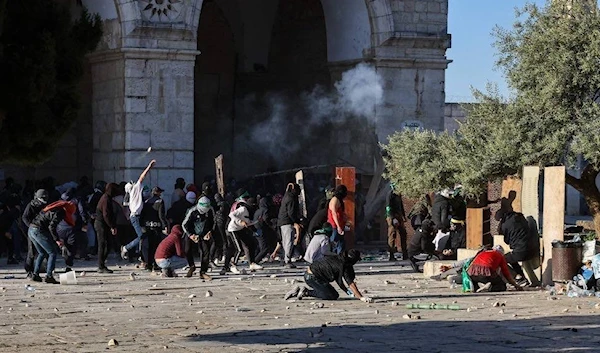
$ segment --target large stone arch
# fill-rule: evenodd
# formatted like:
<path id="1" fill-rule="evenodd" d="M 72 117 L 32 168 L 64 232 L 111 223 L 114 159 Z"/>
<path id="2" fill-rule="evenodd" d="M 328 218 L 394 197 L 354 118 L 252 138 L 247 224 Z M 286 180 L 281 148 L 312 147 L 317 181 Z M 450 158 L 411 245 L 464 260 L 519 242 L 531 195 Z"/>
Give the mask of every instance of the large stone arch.
<path id="1" fill-rule="evenodd" d="M 371 38 L 371 43 L 373 47 L 380 46 L 388 40 L 393 37 L 395 29 L 394 26 L 394 21 L 391 3 L 391 0 L 365 0 L 369 12 L 369 16 L 371 23 L 371 29 L 372 33 Z"/>

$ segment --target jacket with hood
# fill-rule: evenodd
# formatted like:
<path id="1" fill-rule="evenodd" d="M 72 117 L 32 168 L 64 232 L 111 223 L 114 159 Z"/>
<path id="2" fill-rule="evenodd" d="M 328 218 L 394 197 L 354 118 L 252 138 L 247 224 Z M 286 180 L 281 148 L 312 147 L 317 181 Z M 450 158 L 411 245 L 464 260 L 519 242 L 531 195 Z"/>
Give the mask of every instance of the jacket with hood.
<path id="1" fill-rule="evenodd" d="M 166 259 L 170 258 L 174 256 L 178 256 L 183 258 L 187 256 L 186 255 L 183 247 L 181 241 L 183 232 L 181 226 L 177 225 L 171 230 L 169 235 L 165 239 L 161 241 L 156 250 L 155 255 L 155 259 Z"/>
<path id="2" fill-rule="evenodd" d="M 278 221 L 277 225 L 280 226 L 296 224 L 301 224 L 300 217 L 298 196 L 295 190 L 287 190 L 282 200 L 281 205 L 278 216 Z"/>
<path id="3" fill-rule="evenodd" d="M 117 196 L 118 190 L 118 185 L 113 183 L 107 185 L 106 191 L 100 198 L 96 207 L 95 217 L 96 221 L 100 221 L 105 223 L 109 227 L 112 229 L 117 227 L 116 211 L 114 207 L 113 197 Z"/>
<path id="4" fill-rule="evenodd" d="M 35 198 L 27 204 L 23 213 L 22 218 L 23 223 L 28 227 L 30 227 L 31 223 L 47 204 L 48 203 L 40 199 Z"/>
<path id="5" fill-rule="evenodd" d="M 514 212 L 508 212 L 503 215 L 500 224 L 499 229 L 504 237 L 504 241 L 508 244 L 514 253 L 525 253 L 532 256 L 539 247 L 539 241 L 530 230 L 528 222 L 522 213 Z"/>
<path id="6" fill-rule="evenodd" d="M 247 224 L 251 224 L 252 220 L 250 218 L 250 212 L 249 207 L 243 200 L 235 202 L 231 209 L 233 209 L 229 214 L 230 221 L 227 228 L 227 232 L 235 232 L 243 230 L 245 228 L 242 222 L 246 222 Z"/>
<path id="7" fill-rule="evenodd" d="M 191 203 L 184 197 L 173 203 L 172 207 L 167 211 L 166 216 L 170 222 L 170 226 L 178 225 L 182 225 L 183 221 L 188 210 L 194 206 L 192 203 Z"/>
<path id="8" fill-rule="evenodd" d="M 269 225 L 269 207 L 267 198 L 263 197 L 264 198 L 261 198 L 259 202 L 258 209 L 254 214 L 254 215 L 253 219 L 255 223 L 255 227 L 258 229 L 262 229 L 265 225 L 265 224 Z"/>
<path id="9" fill-rule="evenodd" d="M 57 201 L 45 207 L 34 219 L 31 223 L 31 226 L 35 227 L 44 232 L 49 231 L 50 234 L 55 241 L 59 240 L 57 229 L 60 222 L 64 220 L 72 227 L 75 223 L 73 215 L 77 207 L 73 203 L 64 201 Z"/>
<path id="10" fill-rule="evenodd" d="M 225 228 L 226 223 L 228 219 L 228 215 L 230 207 L 220 194 L 216 194 L 215 197 L 216 208 L 215 209 L 215 223 L 219 226 L 223 228 Z"/>
<path id="11" fill-rule="evenodd" d="M 450 213 L 449 212 L 450 206 L 449 199 L 445 197 L 439 193 L 435 193 L 432 209 L 432 220 L 437 228 L 440 229 L 449 226 L 449 217 Z"/>
<path id="12" fill-rule="evenodd" d="M 160 228 L 164 229 L 168 227 L 165 209 L 165 205 L 164 201 L 159 195 L 154 195 L 144 203 L 141 216 L 144 222 L 149 222 L 160 223 Z"/>
<path id="13" fill-rule="evenodd" d="M 202 204 L 206 198 L 204 197 L 199 199 L 196 205 L 188 210 L 182 223 L 183 233 L 188 236 L 195 234 L 201 238 L 209 232 L 214 230 L 215 226 L 214 217 L 214 211 L 210 205 L 210 201 L 208 201 L 209 207 L 203 207 Z"/>

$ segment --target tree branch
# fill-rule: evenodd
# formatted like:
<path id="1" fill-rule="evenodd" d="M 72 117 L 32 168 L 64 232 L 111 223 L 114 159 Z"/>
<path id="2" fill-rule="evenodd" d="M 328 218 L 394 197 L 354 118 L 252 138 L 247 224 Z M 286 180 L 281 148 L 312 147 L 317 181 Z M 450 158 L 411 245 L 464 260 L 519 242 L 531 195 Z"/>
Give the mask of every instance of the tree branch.
<path id="1" fill-rule="evenodd" d="M 565 178 L 566 183 L 574 188 L 581 193 L 583 193 L 583 190 L 584 188 L 582 180 L 575 177 L 566 172 L 566 180 Z"/>

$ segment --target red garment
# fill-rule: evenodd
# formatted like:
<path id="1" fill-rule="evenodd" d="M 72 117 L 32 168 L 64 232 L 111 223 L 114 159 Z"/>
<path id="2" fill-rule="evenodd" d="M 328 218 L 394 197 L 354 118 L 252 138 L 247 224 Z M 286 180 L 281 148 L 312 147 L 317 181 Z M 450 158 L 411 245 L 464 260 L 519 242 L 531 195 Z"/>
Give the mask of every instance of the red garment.
<path id="1" fill-rule="evenodd" d="M 336 210 L 337 217 L 340 225 L 343 229 L 346 224 L 346 216 L 344 212 L 343 207 L 338 207 Z M 334 219 L 333 214 L 333 213 L 329 207 L 328 208 L 327 215 L 327 219 L 328 223 L 330 223 L 334 229 L 338 227 Z M 344 201 L 339 201 L 342 202 Z"/>
<path id="2" fill-rule="evenodd" d="M 46 212 L 60 208 L 61 208 L 65 211 L 65 215 L 64 219 L 67 224 L 72 227 L 75 225 L 74 214 L 76 210 L 76 205 L 68 201 L 60 200 L 47 205 L 41 212 Z"/>
<path id="3" fill-rule="evenodd" d="M 176 255 L 185 259 L 186 255 L 183 246 L 181 245 L 181 241 L 183 232 L 180 225 L 175 225 L 170 234 L 163 240 L 161 242 L 157 248 L 154 258 L 157 259 L 167 259 L 171 257 Z"/>
<path id="4" fill-rule="evenodd" d="M 506 261 L 503 255 L 499 252 L 495 250 L 488 250 L 479 253 L 474 259 L 471 264 L 468 271 L 469 275 L 492 275 L 496 273 L 500 268 L 503 275 L 507 279 L 511 277 Z M 485 273 L 481 273 L 483 268 L 486 269 Z M 474 272 L 473 273 L 473 269 L 480 269 Z"/>

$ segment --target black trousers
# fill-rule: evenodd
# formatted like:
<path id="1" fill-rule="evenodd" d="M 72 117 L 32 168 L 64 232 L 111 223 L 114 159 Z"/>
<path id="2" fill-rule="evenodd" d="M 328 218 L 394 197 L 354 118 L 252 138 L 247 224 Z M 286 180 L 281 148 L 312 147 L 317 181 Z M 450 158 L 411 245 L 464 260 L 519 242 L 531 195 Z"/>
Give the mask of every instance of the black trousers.
<path id="1" fill-rule="evenodd" d="M 157 248 L 163 237 L 162 228 L 154 228 L 146 227 L 146 231 L 145 236 L 142 240 L 142 255 L 143 259 L 146 264 L 146 269 L 150 270 L 154 269 L 158 269 L 158 267 L 155 263 L 154 256 Z"/>
<path id="2" fill-rule="evenodd" d="M 205 240 L 201 238 L 197 244 L 188 237 L 186 237 L 185 244 L 186 258 L 188 262 L 188 266 L 195 268 L 194 249 L 197 247 L 201 260 L 200 273 L 207 273 L 210 259 L 210 252 L 212 248 L 211 246 L 215 242 Z"/>
<path id="3" fill-rule="evenodd" d="M 62 255 L 65 261 L 67 267 L 72 267 L 74 263 L 74 258 L 77 251 L 77 235 L 78 231 L 73 228 L 64 228 L 58 231 L 59 240 L 63 241 L 64 247 L 63 252 L 62 250 Z"/>
<path id="4" fill-rule="evenodd" d="M 113 242 L 113 236 L 110 228 L 104 221 L 100 220 L 95 220 L 94 224 L 94 228 L 96 232 L 98 251 L 98 268 L 105 268 L 106 264 L 105 263 L 109 253 L 111 247 Z"/>
<path id="5" fill-rule="evenodd" d="M 312 288 L 308 292 L 308 296 L 319 298 L 325 300 L 335 300 L 339 298 L 339 294 L 337 290 L 327 281 L 307 272 L 306 271 L 304 275 L 305 283 Z"/>
<path id="6" fill-rule="evenodd" d="M 220 259 L 223 255 L 226 248 L 224 242 L 225 242 L 223 229 L 217 226 L 212 234 L 209 253 L 210 253 L 209 260 L 215 260 Z"/>
<path id="7" fill-rule="evenodd" d="M 225 256 L 223 268 L 224 270 L 229 271 L 231 263 L 232 260 L 237 250 L 236 240 L 234 239 L 235 237 L 232 233 L 228 232 L 226 232 L 224 247 L 224 254 Z"/>
<path id="8" fill-rule="evenodd" d="M 521 261 L 526 261 L 534 257 L 527 252 L 511 252 L 505 255 L 505 257 L 506 261 L 512 270 L 517 274 L 523 276 L 521 277 L 525 277 L 523 270 L 519 263 Z"/>
<path id="9" fill-rule="evenodd" d="M 501 276 L 470 276 L 473 286 L 474 292 L 479 288 L 478 283 L 484 284 L 490 282 L 491 284 L 490 292 L 502 292 L 507 290 L 507 287 Z"/>
<path id="10" fill-rule="evenodd" d="M 24 264 L 24 268 L 27 273 L 33 273 L 34 267 L 34 263 L 35 259 L 37 256 L 37 250 L 29 237 L 27 237 L 28 253 Z"/>
<path id="11" fill-rule="evenodd" d="M 242 251 L 243 250 L 249 263 L 255 263 L 255 258 L 256 240 L 254 239 L 253 232 L 247 228 L 241 229 L 243 230 L 233 232 L 233 239 L 236 243 L 236 250 L 234 258 L 234 263 L 236 266 Z"/>

